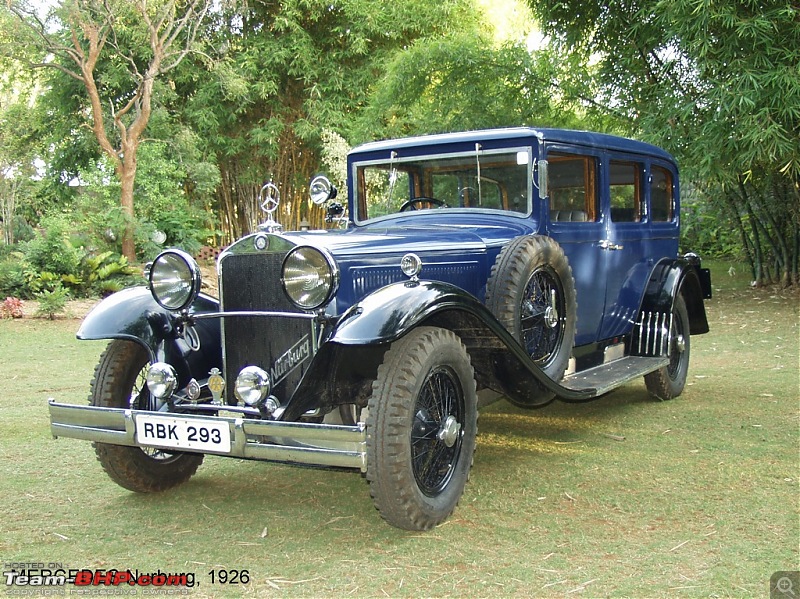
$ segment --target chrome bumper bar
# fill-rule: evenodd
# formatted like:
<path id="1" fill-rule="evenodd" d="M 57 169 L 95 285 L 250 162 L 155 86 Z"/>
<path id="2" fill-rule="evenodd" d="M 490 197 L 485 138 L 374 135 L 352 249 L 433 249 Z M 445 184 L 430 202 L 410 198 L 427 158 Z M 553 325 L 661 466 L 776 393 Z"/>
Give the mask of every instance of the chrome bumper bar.
<path id="1" fill-rule="evenodd" d="M 219 453 L 210 451 L 204 453 L 249 459 L 313 465 L 356 468 L 366 473 L 366 429 L 363 423 L 352 426 L 257 420 L 238 417 L 228 417 L 169 413 L 170 416 L 191 420 L 197 418 L 227 422 L 231 433 L 231 452 Z M 54 437 L 66 437 L 124 446 L 141 446 L 135 440 L 135 414 L 158 414 L 158 413 L 123 409 L 65 404 L 49 399 L 49 408 L 52 433 Z"/>

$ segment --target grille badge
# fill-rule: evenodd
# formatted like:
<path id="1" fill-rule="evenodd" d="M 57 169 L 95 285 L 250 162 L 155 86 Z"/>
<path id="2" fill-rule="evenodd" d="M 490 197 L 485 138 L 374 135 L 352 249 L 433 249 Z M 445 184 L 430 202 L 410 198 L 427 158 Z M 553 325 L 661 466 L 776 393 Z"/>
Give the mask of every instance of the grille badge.
<path id="1" fill-rule="evenodd" d="M 301 339 L 275 361 L 270 371 L 270 377 L 276 384 L 303 362 L 311 355 L 309 337 L 310 336 L 306 335 Z"/>
<path id="2" fill-rule="evenodd" d="M 263 234 L 259 234 L 254 237 L 253 243 L 256 250 L 261 251 L 266 251 L 269 247 L 269 238 Z"/>

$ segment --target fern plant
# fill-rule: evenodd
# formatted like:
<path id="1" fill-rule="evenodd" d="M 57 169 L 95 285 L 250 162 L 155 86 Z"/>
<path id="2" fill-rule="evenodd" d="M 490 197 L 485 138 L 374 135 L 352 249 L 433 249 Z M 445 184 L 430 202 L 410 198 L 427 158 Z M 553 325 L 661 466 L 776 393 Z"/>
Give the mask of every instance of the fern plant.
<path id="1" fill-rule="evenodd" d="M 53 321 L 58 314 L 63 314 L 66 310 L 66 304 L 69 296 L 67 290 L 59 283 L 49 291 L 42 291 L 35 296 L 39 303 L 36 315 L 42 317 L 46 317 Z"/>

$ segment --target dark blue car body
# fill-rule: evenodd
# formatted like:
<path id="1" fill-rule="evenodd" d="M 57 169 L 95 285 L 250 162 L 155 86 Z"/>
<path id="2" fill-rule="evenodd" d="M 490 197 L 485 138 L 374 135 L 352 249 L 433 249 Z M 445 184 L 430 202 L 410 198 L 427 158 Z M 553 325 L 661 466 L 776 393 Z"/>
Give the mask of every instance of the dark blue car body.
<path id="1" fill-rule="evenodd" d="M 689 336 L 708 332 L 703 299 L 711 297 L 710 278 L 695 254 L 679 255 L 680 193 L 678 168 L 669 153 L 643 142 L 595 133 L 553 129 L 512 128 L 373 142 L 351 150 L 346 165 L 347 206 L 336 202 L 335 192 L 323 181 L 331 229 L 285 233 L 272 219 L 274 203 L 265 222 L 218 257 L 219 300 L 200 294 L 192 259 L 170 250 L 155 260 L 148 289 L 132 289 L 107 300 L 82 324 L 79 339 L 110 339 L 140 347 L 149 390 L 160 400 L 145 410 L 134 399 L 113 405 L 98 392 L 91 408 L 50 402 L 53 433 L 141 451 L 154 447 L 188 457 L 209 453 L 278 461 L 361 468 L 369 479 L 377 507 L 388 522 L 409 529 L 427 529 L 448 517 L 462 491 L 474 446 L 477 397 L 488 400 L 503 396 L 520 407 L 539 408 L 556 399 L 585 402 L 643 375 L 651 394 L 666 400 L 681 394 L 688 370 Z M 222 445 L 145 438 L 139 432 L 154 414 L 164 422 L 232 440 Z M 196 285 L 183 305 L 170 305 L 169 300 Z M 145 466 L 137 479 L 115 481 L 138 491 Z M 404 480 L 399 491 L 386 481 Z"/>

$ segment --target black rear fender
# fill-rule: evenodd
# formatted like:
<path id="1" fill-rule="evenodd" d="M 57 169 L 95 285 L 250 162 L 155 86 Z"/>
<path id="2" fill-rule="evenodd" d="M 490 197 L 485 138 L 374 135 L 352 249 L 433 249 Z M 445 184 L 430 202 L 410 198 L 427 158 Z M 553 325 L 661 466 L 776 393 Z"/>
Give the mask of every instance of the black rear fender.
<path id="1" fill-rule="evenodd" d="M 657 264 L 647 285 L 639 313 L 654 312 L 670 313 L 672 309 L 673 303 L 678 293 L 682 295 L 686 304 L 690 322 L 690 335 L 709 333 L 709 328 L 703 299 L 711 297 L 710 275 L 707 270 L 699 268 L 699 260 L 694 263 L 682 258 L 668 260 L 663 260 Z"/>

